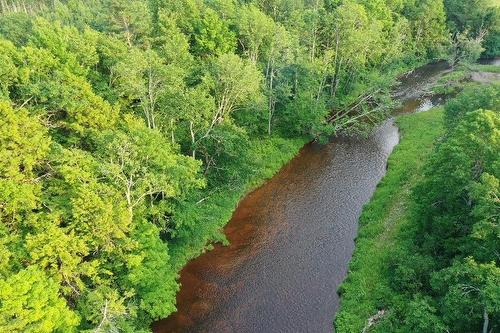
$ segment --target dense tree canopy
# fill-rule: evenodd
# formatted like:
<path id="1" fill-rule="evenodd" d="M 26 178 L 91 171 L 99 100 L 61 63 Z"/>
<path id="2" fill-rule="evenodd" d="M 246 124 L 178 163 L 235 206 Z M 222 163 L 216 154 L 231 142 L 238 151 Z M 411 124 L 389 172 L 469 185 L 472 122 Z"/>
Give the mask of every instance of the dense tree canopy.
<path id="1" fill-rule="evenodd" d="M 446 10 L 448 18 L 448 25 L 451 31 L 455 36 L 462 34 L 468 35 L 472 39 L 484 40 L 485 51 L 485 55 L 492 57 L 500 55 L 500 6 L 496 0 L 471 0 L 466 2 L 458 0 L 445 0 Z"/>
<path id="2" fill-rule="evenodd" d="M 270 174 L 303 141 L 323 138 L 338 131 L 365 132 L 386 117 L 390 109 L 390 88 L 396 76 L 420 63 L 441 57 L 449 44 L 443 0 L 381 0 L 274 1 L 191 0 L 1 0 L 0 13 L 0 324 L 9 331 L 117 331 L 136 332 L 148 329 L 150 322 L 174 312 L 178 270 L 186 261 L 202 252 L 210 242 L 222 240 L 221 229 L 241 192 Z M 464 10 L 450 2 L 454 28 L 478 33 L 475 17 L 464 17 Z M 495 184 L 492 170 L 475 183 L 473 194 L 479 195 Z M 488 303 L 489 285 L 484 280 L 478 287 L 490 314 L 496 305 Z M 470 271 L 494 272 L 485 261 Z M 476 232 L 489 239 L 488 218 L 483 219 L 484 228 Z M 477 215 L 490 209 L 487 199 L 475 211 Z M 442 279 L 457 279 L 451 270 Z M 484 122 L 493 117 L 488 113 L 481 113 Z M 449 302 L 457 302 L 451 290 Z M 469 259 L 461 264 L 475 266 Z"/>

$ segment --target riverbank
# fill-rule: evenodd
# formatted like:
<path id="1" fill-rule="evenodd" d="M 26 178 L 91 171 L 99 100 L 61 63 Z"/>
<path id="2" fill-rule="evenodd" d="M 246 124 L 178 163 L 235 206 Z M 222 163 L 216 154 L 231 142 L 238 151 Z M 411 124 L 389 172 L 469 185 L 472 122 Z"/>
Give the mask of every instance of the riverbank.
<path id="1" fill-rule="evenodd" d="M 215 244 L 229 245 L 227 238 L 223 230 L 231 219 L 239 204 L 248 194 L 257 189 L 273 177 L 305 147 L 307 143 L 311 143 L 311 137 L 287 138 L 276 136 L 271 138 L 255 139 L 248 144 L 251 148 L 245 161 L 240 164 L 251 165 L 250 169 L 239 166 L 230 171 L 231 178 L 226 185 L 218 185 L 200 192 L 200 197 L 194 200 L 197 204 L 193 205 L 193 200 L 189 201 L 181 210 L 187 215 L 191 216 L 190 220 L 198 222 L 192 228 L 188 228 L 181 234 L 177 233 L 169 243 L 169 252 L 173 266 L 178 272 L 192 260 L 212 249 Z M 427 82 L 428 76 L 440 77 L 443 70 L 449 66 L 442 61 L 434 63 L 426 63 L 426 61 L 422 61 L 394 69 L 385 75 L 394 79 L 393 89 L 398 90 L 398 85 L 402 82 L 408 81 L 412 82 L 392 98 L 397 99 L 402 97 L 409 98 L 413 93 L 415 98 L 420 97 L 421 91 L 414 92 L 412 77 L 420 79 L 424 76 L 426 84 L 432 85 L 435 81 Z M 405 110 L 413 113 L 415 105 L 405 105 Z M 208 232 L 198 233 L 198 228 L 206 228 Z"/>
<path id="2" fill-rule="evenodd" d="M 435 95 L 445 95 L 452 96 L 456 95 L 468 85 L 477 83 L 482 84 L 488 84 L 496 81 L 500 81 L 500 66 L 496 64 L 496 59 L 491 61 L 491 65 L 486 63 L 460 66 L 439 78 L 436 83 L 432 86 L 431 93 Z"/>
<path id="3" fill-rule="evenodd" d="M 235 169 L 230 179 L 224 186 L 208 189 L 202 193 L 196 205 L 188 204 L 183 211 L 197 221 L 196 228 L 189 229 L 183 234 L 171 241 L 169 250 L 173 267 L 179 271 L 191 260 L 197 257 L 202 253 L 212 249 L 215 242 L 229 245 L 223 229 L 230 220 L 240 201 L 249 193 L 258 188 L 277 173 L 291 160 L 295 157 L 310 139 L 306 138 L 288 139 L 277 137 L 253 141 L 249 145 L 251 149 L 246 160 L 245 173 Z M 195 232 L 197 228 L 206 228 L 203 233 Z"/>
<path id="4" fill-rule="evenodd" d="M 179 211 L 190 218 L 180 217 L 185 220 L 198 221 L 193 227 L 183 229 L 182 234 L 176 233 L 175 237 L 169 241 L 169 252 L 173 268 L 179 272 L 191 260 L 212 249 L 218 243 L 225 245 L 229 244 L 223 230 L 231 218 L 242 199 L 251 192 L 257 189 L 274 176 L 302 150 L 311 139 L 310 137 L 286 138 L 277 136 L 269 138 L 254 139 L 248 144 L 251 148 L 245 161 L 241 161 L 241 164 L 250 165 L 250 168 L 235 167 L 225 185 L 219 185 L 200 191 L 199 198 L 187 202 Z M 447 66 L 442 62 L 427 64 L 423 61 L 393 70 L 387 77 L 394 77 L 394 89 L 399 83 L 409 80 L 410 84 L 400 91 L 398 95 L 393 95 L 395 99 L 402 97 L 408 98 L 413 85 L 412 76 L 418 78 L 437 75 L 438 78 Z M 199 233 L 198 228 L 205 228 L 206 232 Z M 408 105 L 406 109 L 413 110 L 414 105 Z M 419 92 L 414 96 L 421 96 Z"/>
<path id="5" fill-rule="evenodd" d="M 242 163 L 250 172 L 235 170 L 232 174 L 235 180 L 213 194 L 209 191 L 195 200 L 201 203 L 182 210 L 199 220 L 195 227 L 206 229 L 176 237 L 169 245 L 175 267 L 182 270 L 180 276 L 181 289 L 177 297 L 177 312 L 153 325 L 154 332 L 236 331 L 281 330 L 330 332 L 332 315 L 338 309 L 339 299 L 335 291 L 344 279 L 354 246 L 358 222 L 363 206 L 371 197 L 378 183 L 385 174 L 387 159 L 398 140 L 398 131 L 393 120 L 387 120 L 367 138 L 340 137 L 325 145 L 309 144 L 300 150 L 305 141 L 278 139 L 278 143 L 265 140 L 252 145 L 254 158 L 247 159 L 248 163 Z M 448 66 L 442 62 L 421 67 L 402 77 L 396 98 L 405 104 L 405 111 L 414 112 L 421 103 L 421 90 L 446 72 Z M 202 256 L 198 256 L 203 249 L 212 249 Z M 315 318 L 313 327 L 310 318 Z"/>
<path id="6" fill-rule="evenodd" d="M 401 134 L 401 141 L 388 160 L 388 170 L 386 175 L 378 186 L 376 191 L 370 203 L 365 206 L 360 221 L 359 234 L 356 241 L 356 249 L 349 268 L 349 274 L 339 291 L 342 297 L 341 306 L 335 321 L 336 333 L 361 332 L 366 325 L 368 318 L 376 319 L 384 305 L 384 295 L 388 289 L 387 282 L 385 278 L 388 274 L 386 262 L 389 250 L 394 244 L 395 236 L 403 230 L 408 222 L 406 207 L 409 200 L 410 190 L 419 180 L 423 166 L 433 150 L 435 141 L 443 134 L 443 108 L 435 108 L 431 111 L 401 116 L 396 120 Z"/>

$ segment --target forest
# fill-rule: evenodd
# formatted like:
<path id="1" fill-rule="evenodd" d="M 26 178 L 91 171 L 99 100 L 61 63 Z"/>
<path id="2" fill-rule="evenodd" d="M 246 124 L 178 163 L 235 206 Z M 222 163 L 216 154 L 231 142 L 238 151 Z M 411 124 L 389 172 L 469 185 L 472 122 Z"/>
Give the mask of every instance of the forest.
<path id="1" fill-rule="evenodd" d="M 340 289 L 343 296 L 342 307 L 335 321 L 337 332 L 358 332 L 366 328 L 366 332 L 496 332 L 500 327 L 500 278 L 498 228 L 500 177 L 499 163 L 500 87 L 498 82 L 488 87 L 477 85 L 469 86 L 456 98 L 448 102 L 444 108 L 402 118 L 403 141 L 389 161 L 389 173 L 360 219 L 361 227 L 356 253 L 350 267 L 351 273 Z"/>
<path id="2" fill-rule="evenodd" d="M 465 80 L 466 71 L 459 69 L 438 80 L 436 92 L 454 95 L 444 106 L 424 113 L 403 116 L 397 120 L 402 133 L 402 141 L 389 159 L 387 175 L 380 184 L 372 200 L 363 210 L 354 256 L 349 268 L 349 275 L 339 289 L 342 299 L 342 306 L 335 319 L 334 325 L 338 333 L 368 332 L 423 333 L 454 332 L 497 332 L 500 328 L 500 241 L 499 237 L 500 187 L 500 81 L 476 83 Z M 450 31 L 462 26 L 463 31 L 471 31 L 480 24 L 471 13 L 456 14 L 457 8 L 466 4 L 447 2 L 448 24 Z M 482 50 L 473 47 L 457 58 L 464 59 Z M 460 32 L 452 36 L 451 44 L 460 43 Z M 498 73 L 498 66 L 486 66 L 484 70 Z M 451 51 L 451 65 L 456 58 L 457 52 Z M 493 50 L 499 46 L 497 33 Z M 498 11 L 494 19 L 499 25 Z M 464 67 L 482 67 L 470 64 Z M 482 47 L 489 47 L 483 42 Z"/>
<path id="3" fill-rule="evenodd" d="M 174 312 L 179 270 L 191 259 L 210 249 L 213 242 L 226 242 L 222 230 L 241 196 L 271 176 L 307 142 L 314 140 L 321 142 L 338 133 L 363 136 L 389 115 L 395 106 L 390 94 L 398 76 L 420 65 L 446 58 L 453 66 L 500 54 L 498 11 L 494 0 L 246 0 L 0 0 L 0 332 L 149 332 L 151 323 Z M 467 238 L 473 231 L 498 248 L 489 214 L 498 207 L 498 199 L 482 195 L 497 185 L 498 115 L 490 111 L 470 112 L 464 110 L 449 116 L 450 134 L 433 161 L 437 176 L 450 172 L 439 152 L 454 149 L 457 158 L 467 158 L 467 152 L 482 149 L 487 167 L 478 166 L 473 180 L 457 173 L 457 182 L 475 182 L 467 194 L 481 203 L 464 207 L 457 213 L 451 207 L 436 207 L 437 212 L 414 208 L 426 217 L 418 224 L 420 259 L 431 270 L 442 269 L 432 281 L 456 308 L 448 316 L 460 326 L 461 311 L 472 305 L 457 296 L 453 280 L 483 278 L 471 294 L 499 312 L 499 298 L 488 298 L 498 287 L 498 252 L 478 251 L 479 245 L 445 238 L 452 234 Z M 428 189 L 456 184 L 431 177 L 419 187 L 423 203 L 442 195 Z M 466 218 L 464 231 L 444 223 L 440 233 L 428 232 L 434 218 L 452 222 L 454 215 L 478 217 Z M 481 123 L 491 131 L 464 142 Z M 443 257 L 430 264 L 428 256 L 444 246 Z M 426 314 L 434 312 L 425 292 L 415 302 L 428 304 Z M 401 282 L 412 278 L 411 267 L 401 271 Z M 459 253 L 464 259 L 451 265 L 449 260 Z M 458 193 L 448 204 L 461 206 Z M 491 149 L 482 141 L 493 138 Z M 468 121 L 455 126 L 459 117 Z M 459 164 L 465 168 L 478 161 Z M 473 109 L 494 107 L 481 104 Z M 423 276 L 423 285 L 432 282 Z"/>

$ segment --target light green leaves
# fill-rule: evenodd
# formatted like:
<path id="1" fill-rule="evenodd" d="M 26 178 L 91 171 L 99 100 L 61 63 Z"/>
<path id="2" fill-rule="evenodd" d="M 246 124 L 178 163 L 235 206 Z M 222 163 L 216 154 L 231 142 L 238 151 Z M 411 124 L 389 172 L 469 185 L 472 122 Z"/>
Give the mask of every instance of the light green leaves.
<path id="1" fill-rule="evenodd" d="M 103 160 L 102 171 L 111 182 L 122 194 L 130 211 L 141 205 L 147 200 L 152 203 L 157 200 L 174 197 L 180 197 L 189 190 L 203 185 L 203 181 L 198 176 L 199 161 L 177 154 L 169 142 L 157 131 L 146 128 L 143 123 L 132 117 L 127 117 L 121 131 L 109 132 L 102 137 L 102 149 L 101 155 Z"/>
<path id="2" fill-rule="evenodd" d="M 236 39 L 234 33 L 230 31 L 226 23 L 222 20 L 220 18 L 216 12 L 208 8 L 207 8 L 200 19 L 196 20 L 194 26 L 194 34 L 193 51 L 196 55 L 205 57 L 208 56 L 218 56 L 227 53 L 233 52 L 236 46 Z"/>
<path id="3" fill-rule="evenodd" d="M 20 221 L 20 213 L 28 211 L 37 207 L 40 188 L 40 178 L 37 179 L 37 172 L 48 153 L 50 144 L 46 129 L 35 117 L 29 116 L 26 109 L 13 109 L 10 103 L 5 101 L 0 101 L 0 221 L 12 226 Z"/>
<path id="4" fill-rule="evenodd" d="M 62 332 L 76 332 L 76 327 L 79 322 L 79 317 L 72 311 L 68 308 L 64 299 L 60 297 L 58 290 L 59 288 L 58 283 L 45 275 L 43 271 L 32 266 L 4 280 L 0 280 L 0 326 L 4 332 L 10 332 L 41 333 Z"/>

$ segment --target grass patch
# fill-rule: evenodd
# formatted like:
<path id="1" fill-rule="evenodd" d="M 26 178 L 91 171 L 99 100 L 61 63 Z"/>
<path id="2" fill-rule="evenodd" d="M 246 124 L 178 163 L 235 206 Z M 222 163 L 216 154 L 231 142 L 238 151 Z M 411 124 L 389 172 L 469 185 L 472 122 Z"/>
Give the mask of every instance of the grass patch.
<path id="1" fill-rule="evenodd" d="M 391 291 L 388 285 L 388 272 L 385 264 L 388 251 L 394 243 L 398 233 L 407 222 L 406 215 L 406 207 L 409 200 L 410 190 L 420 177 L 423 166 L 433 150 L 435 140 L 443 134 L 443 112 L 442 108 L 436 108 L 427 112 L 401 116 L 397 121 L 401 135 L 401 141 L 388 160 L 388 172 L 379 185 L 371 201 L 364 207 L 360 221 L 360 228 L 358 237 L 356 241 L 356 249 L 349 268 L 349 274 L 346 280 L 339 289 L 342 297 L 341 307 L 335 319 L 336 333 L 360 333 L 370 317 L 384 307 L 385 301 Z"/>
<path id="2" fill-rule="evenodd" d="M 491 65 L 473 64 L 471 65 L 465 65 L 459 66 L 453 71 L 446 74 L 439 78 L 432 90 L 433 94 L 450 95 L 457 94 L 468 84 L 472 81 L 472 76 L 474 72 L 489 73 L 500 73 L 500 66 L 496 65 Z"/>
<path id="3" fill-rule="evenodd" d="M 173 266 L 179 270 L 190 260 L 197 257 L 202 253 L 212 248 L 212 244 L 216 242 L 228 244 L 222 229 L 229 222 L 240 200 L 248 193 L 257 188 L 271 178 L 287 163 L 296 156 L 302 147 L 307 143 L 308 139 L 304 138 L 289 139 L 277 137 L 262 139 L 255 139 L 250 142 L 250 149 L 244 169 L 241 165 L 235 167 L 231 175 L 231 180 L 226 183 L 202 192 L 200 198 L 186 203 L 179 211 L 178 217 L 184 221 L 190 221 L 191 225 L 183 228 L 183 234 L 178 234 L 176 238 L 170 241 L 169 250 Z"/>
<path id="4" fill-rule="evenodd" d="M 456 94 L 464 87 L 462 86 L 471 80 L 471 72 L 463 68 L 460 68 L 444 75 L 440 78 L 438 80 L 432 89 L 433 94 L 441 94 L 443 95 Z"/>
<path id="5" fill-rule="evenodd" d="M 473 64 L 475 65 L 471 65 L 470 67 L 472 71 L 482 72 L 499 73 L 500 73 L 500 66 L 496 65 L 491 65 Z"/>

